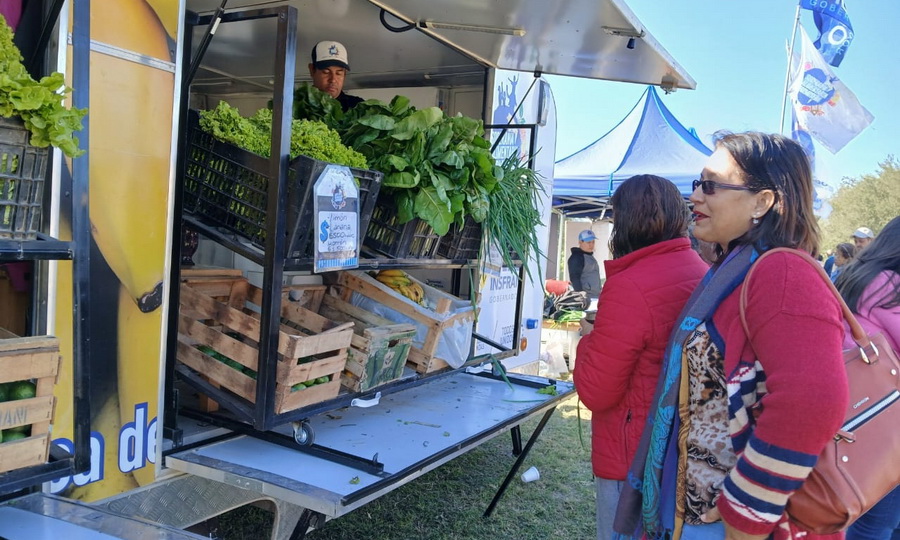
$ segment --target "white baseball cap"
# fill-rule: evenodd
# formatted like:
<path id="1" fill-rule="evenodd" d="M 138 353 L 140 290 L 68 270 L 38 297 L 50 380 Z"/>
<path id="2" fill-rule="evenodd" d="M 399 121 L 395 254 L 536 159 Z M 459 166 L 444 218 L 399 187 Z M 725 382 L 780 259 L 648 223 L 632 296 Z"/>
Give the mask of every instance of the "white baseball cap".
<path id="1" fill-rule="evenodd" d="M 335 41 L 321 41 L 314 46 L 311 55 L 312 63 L 316 69 L 323 69 L 328 67 L 337 66 L 347 70 L 350 70 L 346 48 L 340 43 Z"/>
<path id="2" fill-rule="evenodd" d="M 866 227 L 860 227 L 854 232 L 852 236 L 858 238 L 874 238 L 874 234 L 873 234 L 872 230 Z"/>

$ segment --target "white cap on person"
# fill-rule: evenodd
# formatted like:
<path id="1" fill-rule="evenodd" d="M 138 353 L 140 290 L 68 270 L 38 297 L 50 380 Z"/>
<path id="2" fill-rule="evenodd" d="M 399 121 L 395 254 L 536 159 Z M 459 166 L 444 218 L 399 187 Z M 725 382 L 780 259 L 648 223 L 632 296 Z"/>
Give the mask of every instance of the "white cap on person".
<path id="1" fill-rule="evenodd" d="M 347 52 L 346 48 L 341 43 L 334 41 L 320 41 L 313 48 L 311 55 L 313 66 L 317 69 L 322 69 L 335 66 L 340 67 L 349 71 L 350 69 Z"/>
<path id="2" fill-rule="evenodd" d="M 866 227 L 860 227 L 854 232 L 852 236 L 858 238 L 874 238 L 874 234 L 870 228 Z"/>

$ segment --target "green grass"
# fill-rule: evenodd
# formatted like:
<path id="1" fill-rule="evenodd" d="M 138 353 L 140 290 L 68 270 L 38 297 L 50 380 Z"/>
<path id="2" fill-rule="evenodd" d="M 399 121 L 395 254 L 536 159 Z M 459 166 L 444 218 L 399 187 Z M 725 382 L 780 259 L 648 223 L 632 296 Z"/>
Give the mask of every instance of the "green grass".
<path id="1" fill-rule="evenodd" d="M 545 540 L 552 537 L 573 540 L 595 538 L 594 491 L 590 463 L 590 413 L 582 407 L 581 418 L 584 446 L 580 443 L 576 400 L 572 398 L 560 404 L 523 464 L 520 473 L 533 465 L 539 469 L 541 476 L 537 482 L 524 483 L 516 476 L 489 518 L 481 517 L 515 460 L 509 434 L 505 433 L 407 484 L 307 535 L 312 540 L 481 540 L 492 538 L 515 540 Z M 222 540 L 267 539 L 272 514 L 249 506 L 220 516 L 217 534 Z M 522 425 L 523 446 L 538 422 L 538 417 Z"/>

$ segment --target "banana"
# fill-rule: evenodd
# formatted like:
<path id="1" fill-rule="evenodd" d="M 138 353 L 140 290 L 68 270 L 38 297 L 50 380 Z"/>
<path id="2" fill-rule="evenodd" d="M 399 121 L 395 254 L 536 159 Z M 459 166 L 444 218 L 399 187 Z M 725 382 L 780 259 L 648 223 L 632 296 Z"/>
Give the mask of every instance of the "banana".
<path id="1" fill-rule="evenodd" d="M 396 269 L 387 269 L 378 271 L 378 276 L 385 276 L 404 277 L 408 277 L 406 273 L 402 270 Z"/>
<path id="2" fill-rule="evenodd" d="M 168 35 L 173 38 L 178 37 L 177 26 L 180 12 L 179 8 L 180 0 L 146 0 L 147 2 L 155 12 L 164 26 Z"/>
<path id="3" fill-rule="evenodd" d="M 117 369 L 120 416 L 123 425 L 134 420 L 136 403 L 148 403 L 147 422 L 159 417 L 158 410 L 159 377 L 162 353 L 161 344 L 162 310 L 157 310 L 151 313 L 142 313 L 130 298 L 130 294 L 124 286 L 120 286 L 118 309 Z M 148 460 L 145 466 L 134 470 L 131 474 L 140 486 L 146 485 L 154 481 L 157 473 L 157 466 Z M 161 431 L 161 422 L 157 422 L 157 430 Z"/>
<path id="4" fill-rule="evenodd" d="M 418 304 L 424 305 L 425 295 L 424 291 L 422 287 L 419 283 L 414 282 L 413 284 L 414 290 L 416 294 L 416 300 Z"/>
<path id="5" fill-rule="evenodd" d="M 172 141 L 172 119 L 175 89 L 173 73 L 97 52 L 91 53 L 90 145 L 90 216 L 93 236 L 104 258 L 142 311 L 149 312 L 161 306 L 166 250 Z M 120 0 L 92 10 L 91 27 L 92 39 L 129 51 L 166 61 L 171 60 L 165 29 L 157 16 L 144 0 Z"/>
<path id="6" fill-rule="evenodd" d="M 417 302 L 415 292 L 410 285 L 401 285 L 398 290 L 401 294 L 414 302 Z"/>
<path id="7" fill-rule="evenodd" d="M 376 279 L 392 288 L 398 288 L 402 286 L 407 286 L 412 284 L 412 281 L 408 277 L 394 276 L 377 276 Z"/>
<path id="8" fill-rule="evenodd" d="M 92 430 L 100 433 L 106 443 L 102 459 L 104 475 L 102 480 L 79 487 L 71 486 L 64 496 L 87 502 L 92 502 L 134 489 L 138 487 L 138 483 L 131 473 L 123 473 L 119 471 L 118 456 L 117 448 L 121 424 L 119 420 L 119 408 L 118 397 L 114 394 L 110 394 L 106 401 L 98 409 L 93 411 L 91 422 Z"/>

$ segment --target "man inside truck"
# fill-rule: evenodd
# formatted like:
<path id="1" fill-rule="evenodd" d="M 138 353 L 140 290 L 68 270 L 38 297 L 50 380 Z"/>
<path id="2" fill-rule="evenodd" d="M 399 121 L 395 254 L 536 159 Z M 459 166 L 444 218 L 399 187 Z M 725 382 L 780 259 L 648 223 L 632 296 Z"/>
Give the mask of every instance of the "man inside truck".
<path id="1" fill-rule="evenodd" d="M 346 74 L 350 70 L 346 48 L 341 43 L 334 41 L 321 41 L 314 46 L 311 56 L 312 61 L 309 65 L 309 70 L 313 86 L 337 99 L 345 112 L 364 100 L 359 97 L 346 94 L 343 90 Z"/>

